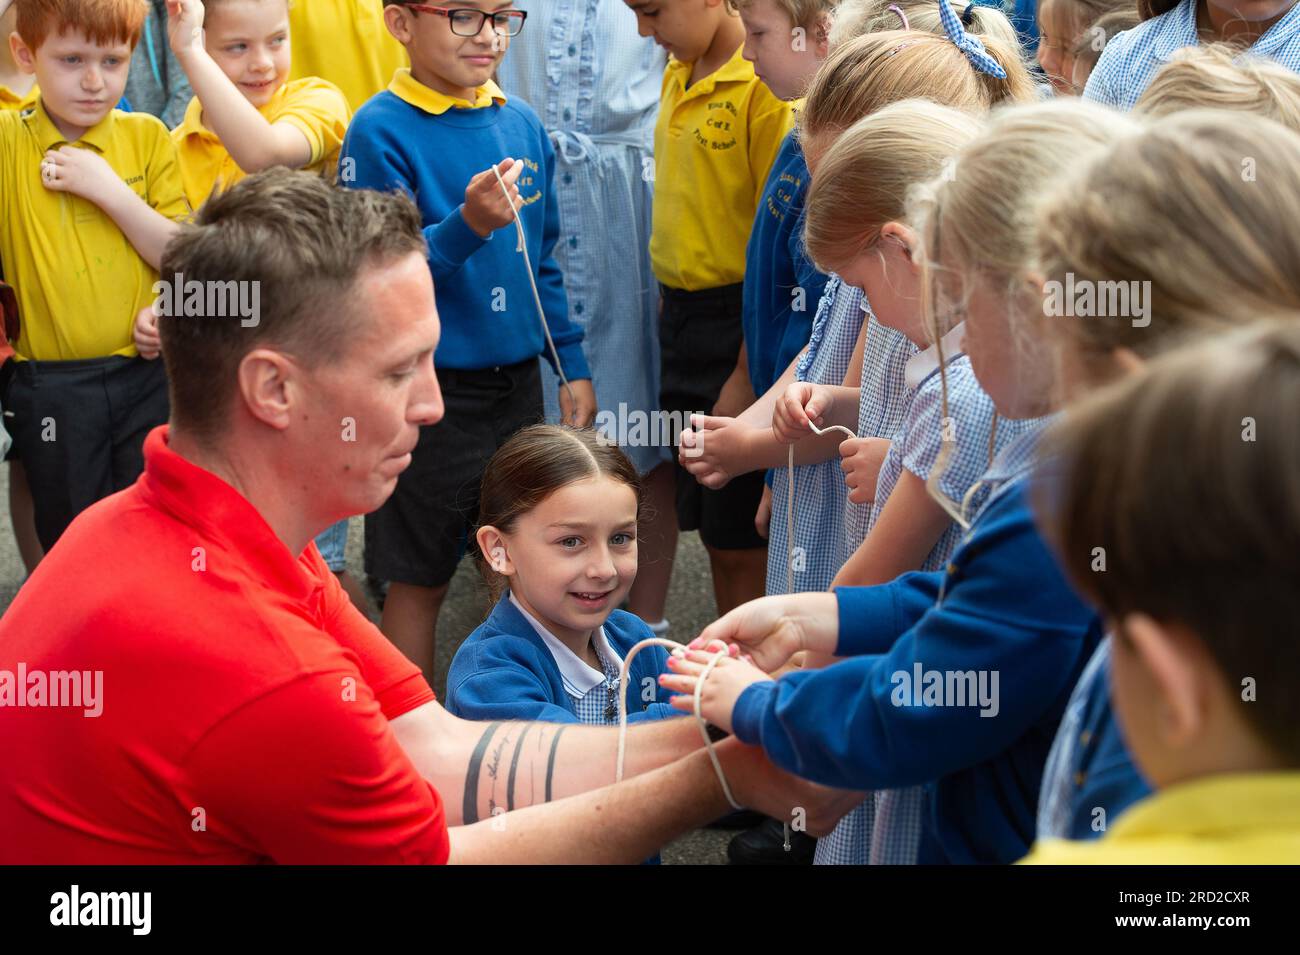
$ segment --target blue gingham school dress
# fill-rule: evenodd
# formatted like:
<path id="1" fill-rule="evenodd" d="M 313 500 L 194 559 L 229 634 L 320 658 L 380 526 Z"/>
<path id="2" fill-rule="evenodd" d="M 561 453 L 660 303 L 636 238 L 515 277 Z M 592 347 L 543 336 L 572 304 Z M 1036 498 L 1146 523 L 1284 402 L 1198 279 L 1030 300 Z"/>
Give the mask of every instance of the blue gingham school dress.
<path id="1" fill-rule="evenodd" d="M 818 843 L 815 861 L 819 864 L 915 864 L 926 806 L 924 787 L 917 786 L 904 789 L 878 790 L 840 821 L 833 833 Z M 940 491 L 957 505 L 991 466 L 989 441 L 995 418 L 993 402 L 981 389 L 967 357 L 958 354 L 947 361 L 948 415 L 953 420 L 955 448 L 939 480 Z M 943 380 L 937 367 L 905 394 L 903 419 L 878 476 L 875 507 L 867 520 L 867 534 L 874 526 L 882 509 L 905 469 L 923 479 L 928 479 L 942 448 L 944 410 L 942 399 Z M 965 533 L 961 524 L 952 521 L 918 570 L 937 570 L 945 564 Z M 1021 420 L 998 419 L 993 455 L 1021 437 L 1041 429 L 1042 419 Z"/>
<path id="2" fill-rule="evenodd" d="M 795 516 L 794 591 L 826 591 L 840 566 L 842 517 L 847 491 L 838 457 L 820 463 L 795 466 Z M 796 380 L 835 385 L 843 383 L 864 318 L 864 293 L 832 273 L 820 300 L 812 327 L 809 344 L 796 369 Z M 787 513 L 790 475 L 786 465 L 773 469 L 766 594 L 786 594 L 788 585 Z"/>

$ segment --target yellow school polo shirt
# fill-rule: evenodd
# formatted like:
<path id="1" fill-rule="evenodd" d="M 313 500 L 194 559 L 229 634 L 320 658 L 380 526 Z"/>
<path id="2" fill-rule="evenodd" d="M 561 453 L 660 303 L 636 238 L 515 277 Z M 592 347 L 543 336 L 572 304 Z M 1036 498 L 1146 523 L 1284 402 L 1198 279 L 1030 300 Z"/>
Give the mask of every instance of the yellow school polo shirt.
<path id="1" fill-rule="evenodd" d="M 1022 862 L 1028 864 L 1300 864 L 1300 771 L 1256 774 L 1225 774 L 1169 787 L 1131 806 L 1111 826 L 1107 834 L 1095 841 L 1040 840 Z"/>
<path id="2" fill-rule="evenodd" d="M 26 94 L 20 96 L 6 86 L 0 84 L 0 110 L 21 110 L 35 106 L 39 98 L 39 88 L 35 83 Z"/>
<path id="3" fill-rule="evenodd" d="M 314 77 L 286 82 L 258 112 L 270 123 L 284 121 L 299 129 L 306 137 L 311 147 L 311 159 L 304 169 L 321 175 L 332 181 L 336 175 L 338 156 L 351 114 L 347 103 L 339 89 L 331 83 Z M 192 207 L 197 209 L 218 185 L 227 188 L 246 176 L 230 155 L 215 133 L 203 125 L 201 104 L 196 96 L 189 102 L 183 122 L 173 130 L 171 135 L 177 147 L 185 193 Z"/>
<path id="4" fill-rule="evenodd" d="M 665 70 L 655 134 L 655 182 L 650 253 L 655 277 L 669 287 L 694 291 L 742 282 L 744 274 L 746 246 L 768 173 L 794 118 L 792 105 L 776 98 L 758 78 L 738 49 L 729 61 L 711 75 L 687 88 L 693 65 L 672 59 Z"/>
<path id="5" fill-rule="evenodd" d="M 409 66 L 409 58 L 404 48 L 389 32 L 383 21 L 383 0 L 294 0 L 289 9 L 291 60 L 290 80 L 319 76 L 340 88 L 354 113 L 368 99 L 386 88 L 397 69 Z"/>
<path id="6" fill-rule="evenodd" d="M 453 108 L 468 109 L 489 107 L 493 102 L 504 105 L 508 98 L 495 82 L 490 80 L 483 86 L 476 88 L 474 102 L 444 94 L 420 82 L 413 77 L 409 68 L 400 68 L 386 88 L 405 102 L 433 115 L 439 115 Z"/>
<path id="7" fill-rule="evenodd" d="M 0 255 L 7 282 L 16 289 L 23 329 L 16 345 L 17 357 L 53 361 L 136 355 L 131 328 L 138 311 L 153 302 L 157 274 L 139 255 L 113 220 L 94 203 L 69 193 L 45 189 L 39 167 L 46 151 L 67 143 L 40 102 L 25 111 L 0 111 Z M 162 215 L 172 220 L 185 218 L 190 211 L 183 194 L 175 148 L 162 121 L 150 115 L 114 110 L 73 145 L 97 151 L 136 194 Z"/>

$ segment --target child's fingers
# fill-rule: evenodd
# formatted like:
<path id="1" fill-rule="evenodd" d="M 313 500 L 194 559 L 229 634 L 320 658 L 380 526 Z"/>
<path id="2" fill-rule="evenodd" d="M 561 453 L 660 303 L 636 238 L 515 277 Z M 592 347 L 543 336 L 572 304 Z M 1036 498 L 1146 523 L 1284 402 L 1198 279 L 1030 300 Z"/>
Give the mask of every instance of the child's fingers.
<path id="1" fill-rule="evenodd" d="M 694 707 L 693 696 L 685 695 L 678 695 L 671 698 L 669 702 L 670 706 L 684 713 L 694 713 Z"/>
<path id="2" fill-rule="evenodd" d="M 523 165 L 521 161 L 515 160 L 504 161 L 512 163 L 505 169 L 500 169 L 502 178 L 508 186 L 513 186 L 519 178 L 523 169 Z"/>
<path id="3" fill-rule="evenodd" d="M 688 659 L 670 656 L 667 663 L 668 668 L 675 674 L 685 675 L 693 678 L 697 677 L 703 672 L 704 666 L 698 662 Z"/>
<path id="4" fill-rule="evenodd" d="M 693 675 L 667 673 L 659 675 L 659 684 L 672 692 L 679 693 L 693 694 L 697 678 Z"/>

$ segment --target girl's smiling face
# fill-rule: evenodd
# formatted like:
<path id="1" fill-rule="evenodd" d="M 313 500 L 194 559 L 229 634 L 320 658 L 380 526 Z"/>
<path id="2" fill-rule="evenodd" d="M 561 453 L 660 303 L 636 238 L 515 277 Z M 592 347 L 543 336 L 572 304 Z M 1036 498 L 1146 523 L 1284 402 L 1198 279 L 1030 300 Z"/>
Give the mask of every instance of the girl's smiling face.
<path id="1" fill-rule="evenodd" d="M 490 560 L 500 560 L 500 570 L 507 575 L 512 595 L 549 631 L 565 642 L 588 637 L 626 597 L 637 573 L 637 497 L 632 487 L 603 474 L 566 484 L 546 497 L 541 503 L 519 517 L 512 532 L 500 535 L 503 552 L 498 559 L 490 542 L 486 550 Z"/>
<path id="2" fill-rule="evenodd" d="M 288 6 L 280 0 L 224 0 L 211 6 L 205 17 L 205 48 L 229 79 L 255 107 L 265 106 L 286 81 L 290 70 L 290 54 Z"/>

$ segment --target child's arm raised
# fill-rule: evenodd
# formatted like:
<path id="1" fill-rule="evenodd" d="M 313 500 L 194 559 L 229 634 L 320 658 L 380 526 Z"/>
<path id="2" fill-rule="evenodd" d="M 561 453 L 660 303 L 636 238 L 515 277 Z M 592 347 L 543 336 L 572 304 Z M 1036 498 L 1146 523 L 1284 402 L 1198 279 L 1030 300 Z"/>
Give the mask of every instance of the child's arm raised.
<path id="1" fill-rule="evenodd" d="M 313 149 L 307 135 L 295 125 L 285 121 L 269 122 L 232 82 L 208 53 L 203 44 L 204 7 L 201 0 L 167 0 L 170 44 L 203 108 L 204 119 L 241 169 L 250 174 L 278 165 L 299 169 L 312 161 Z"/>

